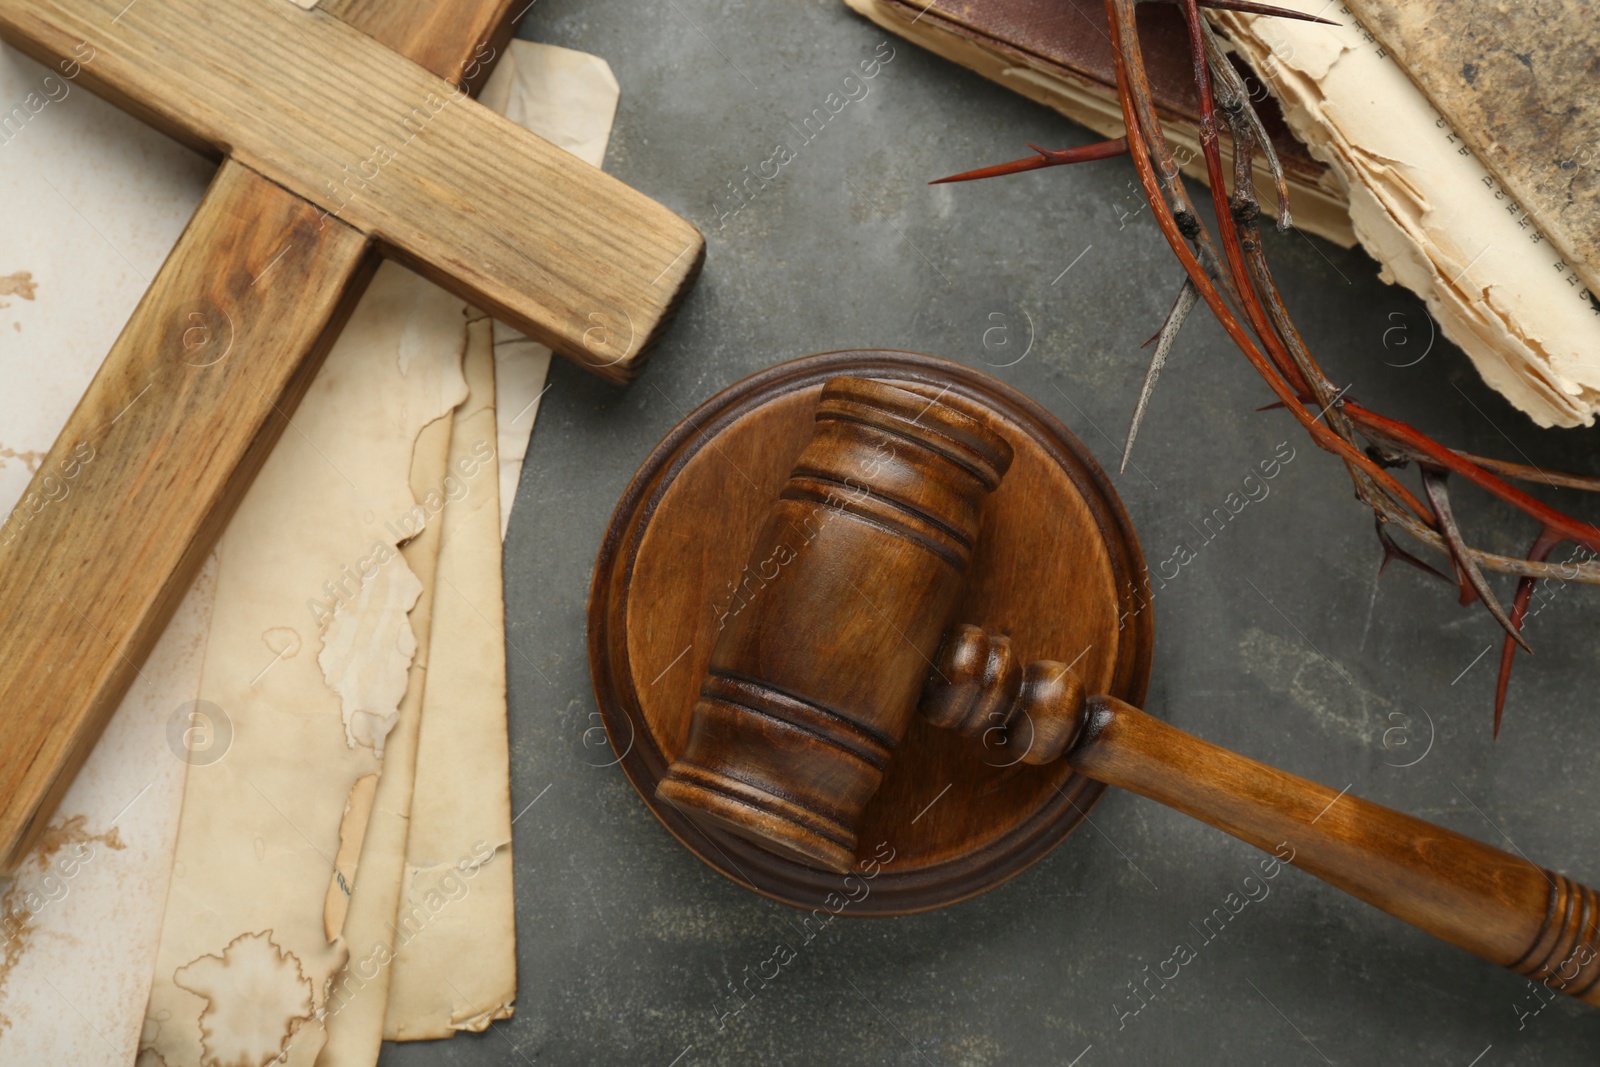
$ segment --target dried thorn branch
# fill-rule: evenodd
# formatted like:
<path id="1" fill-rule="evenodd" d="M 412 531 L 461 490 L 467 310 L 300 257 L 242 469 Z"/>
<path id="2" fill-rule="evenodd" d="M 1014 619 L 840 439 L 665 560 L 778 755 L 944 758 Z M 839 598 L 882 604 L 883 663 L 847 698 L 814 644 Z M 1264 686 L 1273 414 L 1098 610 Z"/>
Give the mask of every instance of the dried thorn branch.
<path id="1" fill-rule="evenodd" d="M 1396 544 L 1384 526 L 1390 521 L 1451 558 L 1469 588 L 1495 610 L 1508 634 L 1503 675 L 1520 642 L 1520 615 L 1506 615 L 1486 590 L 1483 567 L 1517 573 L 1523 609 L 1536 579 L 1554 576 L 1600 582 L 1600 568 L 1547 565 L 1550 538 L 1573 539 L 1597 552 L 1600 530 L 1559 512 L 1507 483 L 1499 474 L 1525 481 L 1600 487 L 1600 480 L 1552 477 L 1533 468 L 1496 465 L 1495 470 L 1448 449 L 1405 424 L 1382 418 L 1335 392 L 1296 330 L 1272 279 L 1259 238 L 1252 166 L 1253 152 L 1266 141 L 1240 80 L 1199 12 L 1200 0 L 1182 0 L 1201 109 L 1199 131 L 1219 234 L 1216 246 L 1194 217 L 1154 113 L 1133 17 L 1137 0 L 1105 0 L 1131 154 L 1164 235 L 1212 311 L 1285 408 L 1301 422 L 1316 443 L 1344 460 L 1359 498 L 1374 511 L 1385 556 L 1420 562 Z M 1443 507 L 1426 508 L 1387 471 L 1406 459 L 1420 460 L 1419 465 L 1454 472 L 1529 515 L 1541 525 L 1541 540 L 1525 561 L 1494 555 L 1467 546 L 1443 496 Z M 1233 196 L 1229 196 L 1217 137 L 1224 126 L 1234 144 Z M 1327 414 L 1327 428 L 1315 425 L 1307 408 L 1313 402 Z M 1357 449 L 1357 432 L 1372 441 L 1370 449 Z"/>
<path id="2" fill-rule="evenodd" d="M 1468 545 L 1467 552 L 1480 567 L 1520 577 L 1600 584 L 1600 559 L 1577 563 L 1568 561 L 1557 564 L 1531 561 L 1524 557 L 1511 557 L 1489 552 Z M 1418 541 L 1447 556 L 1451 550 L 1438 532 L 1409 513 L 1395 507 L 1391 501 L 1378 497 L 1373 508 L 1381 521 L 1397 525 Z M 1445 582 L 1454 586 L 1454 582 L 1446 577 Z"/>
<path id="3" fill-rule="evenodd" d="M 1370 435 L 1380 437 L 1423 454 L 1428 462 L 1459 474 L 1539 522 L 1542 527 L 1554 530 L 1594 551 L 1600 551 L 1600 529 L 1564 514 L 1547 505 L 1408 425 L 1389 419 L 1350 401 L 1345 408 L 1354 422 Z"/>
<path id="4" fill-rule="evenodd" d="M 1498 731 L 1516 649 L 1529 647 L 1521 634 L 1534 585 L 1540 578 L 1600 583 L 1600 529 L 1550 507 L 1506 480 L 1600 492 L 1600 478 L 1558 473 L 1452 450 L 1405 423 L 1386 418 L 1345 397 L 1323 373 L 1291 319 L 1266 263 L 1259 230 L 1259 208 L 1253 186 L 1255 153 L 1259 149 L 1273 175 L 1281 228 L 1289 226 L 1286 180 L 1242 81 L 1199 9 L 1209 7 L 1335 24 L 1328 20 L 1245 0 L 1144 0 L 1182 5 L 1200 103 L 1199 137 L 1218 230 L 1215 240 L 1196 212 L 1158 118 L 1138 36 L 1135 9 L 1140 0 L 1104 0 L 1126 135 L 1118 140 L 1057 153 L 1034 148 L 1037 156 L 940 180 L 961 181 L 1129 154 L 1154 219 L 1186 274 L 1185 286 L 1155 339 L 1158 343 L 1136 405 L 1123 457 L 1125 464 L 1156 382 L 1183 319 L 1201 299 L 1273 393 L 1276 402 L 1260 410 L 1282 407 L 1297 420 L 1316 444 L 1344 462 L 1358 499 L 1372 510 L 1384 555 L 1378 573 L 1399 558 L 1462 589 L 1464 603 L 1480 598 L 1506 632 L 1496 698 L 1495 727 Z M 1448 472 L 1460 476 L 1537 522 L 1541 533 L 1523 559 L 1487 552 L 1467 543 L 1454 516 L 1445 482 Z M 1452 561 L 1456 582 L 1400 546 L 1388 528 L 1392 524 Z M 1520 581 L 1508 614 L 1488 587 L 1484 570 L 1516 575 Z M 1413 462 L 1421 469 L 1426 505 L 1390 471 Z M 1552 548 L 1570 540 L 1589 550 L 1585 562 L 1548 563 Z M 1223 129 L 1232 142 L 1234 167 L 1231 195 L 1218 140 Z"/>
<path id="5" fill-rule="evenodd" d="M 1241 297 L 1230 274 L 1223 269 L 1215 246 L 1198 216 L 1182 182 L 1181 171 L 1164 136 L 1155 107 L 1136 32 L 1132 29 L 1134 0 L 1107 0 L 1108 13 L 1114 5 L 1125 14 L 1130 31 L 1120 34 L 1114 14 L 1110 25 L 1119 90 L 1131 157 L 1152 212 L 1169 243 L 1213 311 L 1225 300 L 1224 312 L 1241 307 Z M 1226 330 L 1237 318 L 1231 314 L 1222 321 Z"/>
<path id="6" fill-rule="evenodd" d="M 1179 293 L 1160 331 L 1152 338 L 1157 344 L 1142 384 L 1125 443 L 1119 473 L 1125 473 L 1133 445 L 1151 396 L 1171 348 L 1182 325 L 1198 301 L 1199 295 L 1191 279 L 1186 275 Z"/>
<path id="7" fill-rule="evenodd" d="M 1480 456 L 1452 449 L 1460 458 L 1496 474 L 1526 482 L 1600 493 L 1600 477 L 1575 475 L 1559 472 L 1553 472 L 1522 464 Z M 1421 451 L 1412 449 L 1399 442 L 1388 441 L 1389 451 L 1404 460 L 1428 462 L 1430 457 Z"/>
<path id="8" fill-rule="evenodd" d="M 929 185 L 971 181 L 1052 167 L 1111 158 L 1128 153 L 1126 136 L 1071 149 L 1047 150 L 1031 144 L 1027 146 L 1037 152 L 1035 156 L 970 171 L 930 181 Z"/>
<path id="9" fill-rule="evenodd" d="M 1154 216 L 1167 241 L 1222 326 L 1280 400 L 1309 433 L 1316 444 L 1365 469 L 1399 503 L 1424 519 L 1432 516 L 1421 502 L 1351 443 L 1319 423 L 1306 407 L 1305 398 L 1290 383 L 1294 370 L 1280 350 L 1271 364 L 1231 310 L 1243 300 L 1233 274 L 1222 269 L 1215 247 L 1192 207 L 1153 109 L 1152 96 L 1133 22 L 1133 0 L 1106 0 L 1112 14 L 1111 29 L 1120 97 L 1127 126 L 1138 135 L 1129 137 L 1130 152 Z M 1221 163 L 1213 158 L 1207 164 L 1219 171 Z M 1210 155 L 1215 156 L 1214 124 Z M 1225 204 L 1218 217 L 1229 218 Z"/>
<path id="10" fill-rule="evenodd" d="M 1542 469 L 1512 462 L 1483 457 L 1457 451 L 1458 456 L 1491 472 L 1528 482 L 1600 493 L 1600 477 L 1574 475 L 1560 472 L 1548 472 Z"/>
<path id="11" fill-rule="evenodd" d="M 1469 605 L 1474 597 L 1481 600 L 1488 611 L 1518 645 L 1531 654 L 1533 650 L 1508 616 L 1489 586 L 1479 566 L 1466 550 L 1466 545 L 1452 511 L 1444 473 L 1432 467 L 1423 467 L 1422 482 L 1426 495 L 1434 508 L 1439 529 L 1447 544 L 1459 578 L 1462 606 Z"/>
<path id="12" fill-rule="evenodd" d="M 1219 97 L 1234 137 L 1235 155 L 1235 190 L 1253 193 L 1253 174 L 1250 146 L 1259 146 L 1273 176 L 1277 207 L 1276 225 L 1279 232 L 1287 232 L 1293 223 L 1286 174 L 1270 138 L 1255 109 L 1249 105 L 1249 91 L 1238 71 L 1226 55 L 1209 23 L 1202 21 L 1201 26 L 1208 61 L 1220 92 Z"/>

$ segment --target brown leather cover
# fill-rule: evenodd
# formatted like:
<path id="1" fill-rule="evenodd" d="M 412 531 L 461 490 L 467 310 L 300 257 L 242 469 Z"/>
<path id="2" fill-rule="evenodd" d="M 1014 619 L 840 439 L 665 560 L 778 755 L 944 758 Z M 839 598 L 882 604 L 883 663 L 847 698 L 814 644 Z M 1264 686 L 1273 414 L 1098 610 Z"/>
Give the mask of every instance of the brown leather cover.
<path id="1" fill-rule="evenodd" d="M 1061 71 L 1062 76 L 1103 86 L 1109 96 L 1115 93 L 1115 71 L 1103 0 L 938 0 L 934 3 L 881 0 L 884 6 L 893 8 L 908 21 L 932 22 L 994 50 L 1016 54 Z M 1146 67 L 1160 117 L 1168 121 L 1198 123 L 1198 98 L 1181 10 L 1174 4 L 1147 3 L 1139 6 L 1137 15 Z M 1302 144 L 1288 131 L 1277 104 L 1241 60 L 1234 60 L 1252 90 L 1253 103 L 1289 176 L 1314 183 L 1326 167 L 1310 157 Z"/>

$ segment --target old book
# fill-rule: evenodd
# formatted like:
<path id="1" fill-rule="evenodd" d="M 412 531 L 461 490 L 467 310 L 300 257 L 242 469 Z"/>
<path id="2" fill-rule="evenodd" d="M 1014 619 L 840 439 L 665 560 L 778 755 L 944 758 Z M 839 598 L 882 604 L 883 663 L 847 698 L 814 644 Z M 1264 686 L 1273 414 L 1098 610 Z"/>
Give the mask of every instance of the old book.
<path id="1" fill-rule="evenodd" d="M 1511 188 L 1479 158 L 1472 145 L 1499 137 L 1499 106 L 1486 97 L 1467 107 L 1451 92 L 1459 117 L 1441 114 L 1401 67 L 1392 52 L 1346 7 L 1334 7 L 1326 0 L 1280 0 L 1286 6 L 1339 19 L 1337 27 L 1218 11 L 1211 17 L 1279 99 L 1290 127 L 1349 185 L 1352 221 L 1363 246 L 1383 265 L 1385 280 L 1402 284 L 1422 296 L 1439 331 L 1466 351 L 1485 381 L 1541 425 L 1589 425 L 1600 410 L 1600 310 L 1581 272 L 1595 269 L 1592 254 L 1580 262 L 1554 242 L 1556 230 L 1570 243 L 1592 240 L 1593 197 L 1583 192 L 1592 175 L 1571 177 L 1570 198 L 1553 214 L 1545 209 L 1540 174 L 1583 150 L 1558 138 L 1541 151 L 1519 134 L 1487 152 L 1505 174 L 1521 173 L 1531 196 Z M 1381 357 L 1398 366 L 1425 358 L 1431 340 L 1420 327 Z M 1586 115 L 1582 71 L 1574 71 L 1556 95 L 1569 91 L 1575 124 Z M 1425 50 L 1411 49 L 1437 70 L 1449 50 L 1442 41 Z M 1507 67 L 1497 59 L 1485 64 L 1485 74 Z M 1558 54 L 1540 55 L 1540 65 L 1557 62 Z"/>
<path id="2" fill-rule="evenodd" d="M 850 7 L 882 27 L 1052 109 L 1110 139 L 1125 132 L 1102 0 L 941 0 L 931 4 L 918 0 L 845 0 Z M 1183 173 L 1203 182 L 1206 177 L 1196 132 L 1198 104 L 1181 16 L 1174 5 L 1146 4 L 1138 10 L 1141 38 L 1158 110 Z M 1293 224 L 1348 248 L 1355 243 L 1342 186 L 1324 163 L 1312 157 L 1284 124 L 1271 99 L 1262 91 L 1256 103 L 1287 175 Z M 1274 210 L 1276 201 L 1267 167 L 1257 159 L 1256 184 L 1263 209 Z M 1002 160 L 972 160 L 973 167 Z M 1231 175 L 1231 160 L 1225 151 L 1226 166 Z M 968 169 L 964 162 L 951 170 Z"/>
<path id="3" fill-rule="evenodd" d="M 1467 145 L 1530 216 L 1572 269 L 1567 286 L 1600 293 L 1600 99 L 1593 89 L 1600 74 L 1600 20 L 1591 6 L 1574 4 L 1508 4 L 1491 7 L 1467 0 L 1413 0 L 1407 3 L 1349 0 L 1348 7 L 1392 54 Z"/>

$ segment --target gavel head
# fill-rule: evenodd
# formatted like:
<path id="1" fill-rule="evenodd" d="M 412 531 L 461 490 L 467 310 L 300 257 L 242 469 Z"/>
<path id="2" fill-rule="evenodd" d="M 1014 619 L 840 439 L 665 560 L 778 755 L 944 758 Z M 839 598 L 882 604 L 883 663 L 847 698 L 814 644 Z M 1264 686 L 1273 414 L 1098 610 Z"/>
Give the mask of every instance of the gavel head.
<path id="1" fill-rule="evenodd" d="M 1011 464 L 1012 449 L 976 405 L 930 387 L 840 377 L 826 384 L 817 410 L 815 431 L 773 507 L 730 594 L 684 748 L 656 789 L 660 799 L 802 863 L 843 872 L 854 862 L 858 821 L 908 726 L 962 591 L 979 532 L 982 504 Z"/>

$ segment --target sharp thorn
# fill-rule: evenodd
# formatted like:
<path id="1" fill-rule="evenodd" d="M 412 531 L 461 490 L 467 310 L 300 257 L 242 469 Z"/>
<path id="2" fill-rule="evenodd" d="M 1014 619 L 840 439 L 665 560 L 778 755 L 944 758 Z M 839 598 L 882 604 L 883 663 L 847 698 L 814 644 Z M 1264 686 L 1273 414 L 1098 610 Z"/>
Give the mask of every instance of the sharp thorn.
<path id="1" fill-rule="evenodd" d="M 969 181 L 1018 173 L 1049 167 L 1116 157 L 1128 153 L 1126 136 L 1069 149 L 1049 150 L 1030 145 L 1037 155 L 941 178 L 929 182 L 930 185 Z"/>
<path id="2" fill-rule="evenodd" d="M 1448 584 L 1454 584 L 1451 579 L 1429 564 L 1401 547 L 1387 530 L 1386 521 L 1381 515 L 1375 514 L 1375 523 L 1378 537 L 1384 550 L 1384 556 L 1379 565 L 1378 572 L 1380 578 L 1390 561 L 1397 559 L 1438 578 Z"/>
<path id="3" fill-rule="evenodd" d="M 1503 643 L 1500 668 L 1497 679 L 1492 736 L 1492 740 L 1497 740 L 1501 727 L 1511 671 L 1516 650 L 1516 646 L 1508 636 Z"/>
<path id="4" fill-rule="evenodd" d="M 1133 445 L 1158 378 L 1181 326 L 1198 301 L 1199 294 L 1191 279 L 1186 275 L 1180 290 L 1168 315 L 1157 335 L 1158 343 L 1147 370 L 1130 424 L 1123 451 L 1119 474 L 1125 473 Z"/>
<path id="5" fill-rule="evenodd" d="M 1497 680 L 1493 732 L 1493 738 L 1498 739 L 1516 647 L 1509 634 L 1503 645 L 1500 670 Z M 1525 575 L 1519 581 L 1509 618 L 1514 628 L 1520 631 L 1526 618 L 1528 607 L 1537 579 Z M 1568 538 L 1545 525 L 1530 548 L 1526 558 L 1531 562 L 1544 562 L 1553 548 Z"/>
<path id="6" fill-rule="evenodd" d="M 1050 166 L 1049 162 L 1042 156 L 1035 156 L 953 175 L 930 181 L 929 185 L 963 182 L 1024 172 Z"/>

